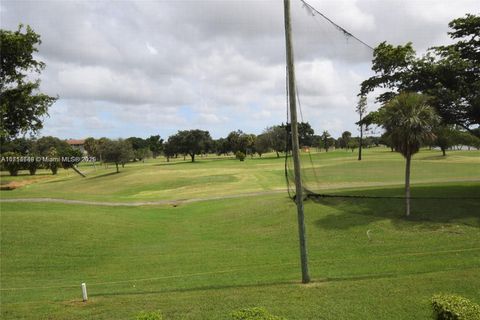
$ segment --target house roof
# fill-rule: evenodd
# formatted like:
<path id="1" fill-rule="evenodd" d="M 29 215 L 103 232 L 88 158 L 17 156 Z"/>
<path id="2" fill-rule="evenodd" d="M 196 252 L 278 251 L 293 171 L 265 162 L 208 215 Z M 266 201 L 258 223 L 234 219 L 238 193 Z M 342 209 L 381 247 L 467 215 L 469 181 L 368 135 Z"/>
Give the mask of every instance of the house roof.
<path id="1" fill-rule="evenodd" d="M 69 139 L 65 141 L 70 145 L 82 145 L 86 142 L 85 141 L 84 139 Z"/>

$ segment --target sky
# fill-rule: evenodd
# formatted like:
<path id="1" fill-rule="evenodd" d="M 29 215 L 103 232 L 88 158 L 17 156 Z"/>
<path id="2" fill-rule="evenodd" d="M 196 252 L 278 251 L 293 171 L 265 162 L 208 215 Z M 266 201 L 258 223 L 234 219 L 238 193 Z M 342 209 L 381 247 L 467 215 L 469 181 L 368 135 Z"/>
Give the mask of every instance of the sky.
<path id="1" fill-rule="evenodd" d="M 259 134 L 267 127 L 287 121 L 283 1 L 69 1 L 17 1 L 0 0 L 0 25 L 2 29 L 16 30 L 20 23 L 31 26 L 43 39 L 36 57 L 47 64 L 40 76 L 42 91 L 59 99 L 51 107 L 40 136 L 52 135 L 62 138 L 108 137 L 112 138 L 143 137 L 158 134 L 164 139 L 180 130 L 197 129 L 208 130 L 214 138 L 225 137 L 231 131 L 239 129 L 245 132 Z M 344 35 L 318 15 L 312 16 L 299 0 L 291 0 L 295 63 L 300 105 L 299 119 L 310 123 L 317 134 L 327 129 L 335 138 L 347 129 L 357 135 L 355 108 L 361 82 L 374 74 L 371 70 L 372 50 Z M 418 53 L 424 53 L 429 47 L 449 43 L 448 22 L 469 13 L 480 13 L 480 2 L 468 0 L 309 0 L 310 4 L 347 30 L 373 47 L 384 41 L 396 45 L 411 41 Z M 375 110 L 374 94 L 368 97 L 368 111 Z"/>

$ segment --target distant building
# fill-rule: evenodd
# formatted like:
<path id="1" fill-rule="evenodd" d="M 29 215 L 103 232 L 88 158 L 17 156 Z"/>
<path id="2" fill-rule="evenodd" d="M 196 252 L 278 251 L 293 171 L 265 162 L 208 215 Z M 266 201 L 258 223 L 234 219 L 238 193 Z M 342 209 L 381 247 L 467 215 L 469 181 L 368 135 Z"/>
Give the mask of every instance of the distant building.
<path id="1" fill-rule="evenodd" d="M 74 149 L 80 150 L 83 154 L 86 154 L 86 151 L 84 147 L 85 141 L 84 139 L 69 139 L 65 141 Z"/>

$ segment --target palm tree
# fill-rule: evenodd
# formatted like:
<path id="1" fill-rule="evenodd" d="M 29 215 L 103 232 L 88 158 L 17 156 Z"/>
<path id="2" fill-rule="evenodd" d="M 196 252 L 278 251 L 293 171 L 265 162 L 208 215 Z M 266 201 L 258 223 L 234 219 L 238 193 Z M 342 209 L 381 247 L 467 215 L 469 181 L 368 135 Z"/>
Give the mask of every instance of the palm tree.
<path id="1" fill-rule="evenodd" d="M 382 125 L 391 138 L 393 147 L 404 156 L 406 160 L 405 181 L 406 216 L 410 216 L 410 175 L 411 159 L 414 154 L 417 153 L 422 145 L 434 139 L 433 129 L 440 120 L 435 111 L 428 103 L 428 97 L 421 94 L 410 92 L 402 92 L 391 100 L 382 108 L 381 115 L 381 119 Z"/>

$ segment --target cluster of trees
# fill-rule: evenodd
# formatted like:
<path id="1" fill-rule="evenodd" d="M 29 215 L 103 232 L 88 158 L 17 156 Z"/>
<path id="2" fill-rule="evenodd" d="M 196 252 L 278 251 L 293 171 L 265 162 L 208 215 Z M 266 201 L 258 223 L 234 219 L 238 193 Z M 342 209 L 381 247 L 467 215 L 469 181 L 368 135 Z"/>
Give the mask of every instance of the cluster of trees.
<path id="1" fill-rule="evenodd" d="M 394 46 L 383 42 L 375 48 L 372 69 L 376 74 L 361 83 L 360 100 L 365 99 L 365 95 L 381 87 L 384 92 L 376 98 L 383 105 L 380 109 L 360 118 L 359 124 L 361 128 L 373 124 L 381 126 L 385 131 L 384 135 L 394 150 L 402 154 L 406 160 L 405 180 L 406 216 L 410 215 L 410 168 L 412 156 L 417 153 L 422 145 L 438 145 L 445 156 L 445 150 L 456 142 L 469 145 L 477 145 L 480 134 L 480 16 L 468 14 L 464 17 L 450 21 L 449 26 L 452 30 L 448 33 L 455 42 L 450 45 L 430 48 L 424 56 L 417 57 L 411 43 L 401 46 Z M 459 126 L 466 131 L 458 130 Z"/>
<path id="2" fill-rule="evenodd" d="M 454 43 L 450 45 L 430 48 L 424 56 L 417 56 L 411 42 L 404 45 L 395 46 L 384 42 L 378 45 L 374 50 L 374 58 L 372 62 L 372 69 L 376 74 L 361 83 L 360 96 L 364 96 L 380 87 L 384 92 L 375 99 L 378 103 L 385 104 L 401 92 L 414 92 L 421 93 L 429 97 L 429 103 L 440 117 L 440 125 L 456 125 L 475 135 L 480 136 L 480 76 L 480 16 L 468 14 L 464 17 L 450 21 L 449 26 L 452 30 L 448 33 Z"/>
<path id="3" fill-rule="evenodd" d="M 20 138 L 8 141 L 3 141 L 0 146 L 0 151 L 2 156 L 1 169 L 9 171 L 10 175 L 16 176 L 20 170 L 28 170 L 31 175 L 35 175 L 37 170 L 41 168 L 51 170 L 52 174 L 57 174 L 59 168 L 72 169 L 82 176 L 84 175 L 76 168 L 76 164 L 81 161 L 83 154 L 78 150 L 71 148 L 68 143 L 55 137 L 48 136 L 37 139 L 32 139 Z"/>

